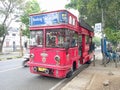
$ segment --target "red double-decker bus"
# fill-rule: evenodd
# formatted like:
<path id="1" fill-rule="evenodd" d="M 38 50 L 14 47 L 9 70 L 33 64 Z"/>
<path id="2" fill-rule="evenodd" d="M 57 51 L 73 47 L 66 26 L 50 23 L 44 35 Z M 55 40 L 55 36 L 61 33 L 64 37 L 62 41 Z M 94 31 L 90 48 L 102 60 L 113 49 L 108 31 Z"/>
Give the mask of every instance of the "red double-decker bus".
<path id="1" fill-rule="evenodd" d="M 59 78 L 63 78 L 72 76 L 73 71 L 74 71 L 79 68 L 81 64 L 88 63 L 89 63 L 91 59 L 93 56 L 93 51 L 92 46 L 93 48 L 92 39 L 93 35 L 94 37 L 94 32 L 92 28 L 82 20 L 79 22 L 78 23 L 77 17 L 73 15 L 73 14 L 66 10 L 57 10 L 59 11 L 54 11 L 30 15 L 30 57 L 30 61 L 28 62 L 30 69 L 31 72 L 37 74 L 53 77 Z"/>

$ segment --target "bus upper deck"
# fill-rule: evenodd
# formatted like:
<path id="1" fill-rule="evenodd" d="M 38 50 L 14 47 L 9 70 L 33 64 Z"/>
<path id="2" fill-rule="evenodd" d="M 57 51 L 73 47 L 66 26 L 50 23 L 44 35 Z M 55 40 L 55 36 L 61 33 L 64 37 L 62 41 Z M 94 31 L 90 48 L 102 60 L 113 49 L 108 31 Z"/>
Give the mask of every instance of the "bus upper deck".
<path id="1" fill-rule="evenodd" d="M 56 29 L 56 27 L 59 28 L 68 28 L 68 27 L 76 31 L 77 31 L 77 17 L 75 16 L 71 13 L 66 10 L 59 10 L 57 11 L 47 12 L 38 14 L 34 14 L 30 15 L 30 31 L 32 29 L 33 30 L 37 28 L 38 29 L 40 29 L 47 28 L 45 29 L 50 28 L 48 29 L 53 28 L 55 27 Z"/>

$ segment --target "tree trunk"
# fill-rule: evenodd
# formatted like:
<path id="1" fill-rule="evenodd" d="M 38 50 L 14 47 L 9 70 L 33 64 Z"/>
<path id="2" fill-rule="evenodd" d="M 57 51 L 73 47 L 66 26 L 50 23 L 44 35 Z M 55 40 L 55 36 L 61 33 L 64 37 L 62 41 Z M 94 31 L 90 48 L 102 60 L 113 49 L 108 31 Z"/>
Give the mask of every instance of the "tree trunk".
<path id="1" fill-rule="evenodd" d="M 5 34 L 0 42 L 0 53 L 2 53 L 4 41 L 6 36 L 6 34 Z"/>
<path id="2" fill-rule="evenodd" d="M 3 21 L 2 25 L 4 25 L 4 28 L 5 32 L 2 39 L 0 43 L 0 53 L 2 53 L 4 40 L 5 40 L 7 28 L 5 24 L 5 22 L 6 22 L 9 15 L 8 13 L 5 17 L 4 21 Z"/>
<path id="3" fill-rule="evenodd" d="M 0 53 L 2 53 L 2 42 L 0 40 Z"/>

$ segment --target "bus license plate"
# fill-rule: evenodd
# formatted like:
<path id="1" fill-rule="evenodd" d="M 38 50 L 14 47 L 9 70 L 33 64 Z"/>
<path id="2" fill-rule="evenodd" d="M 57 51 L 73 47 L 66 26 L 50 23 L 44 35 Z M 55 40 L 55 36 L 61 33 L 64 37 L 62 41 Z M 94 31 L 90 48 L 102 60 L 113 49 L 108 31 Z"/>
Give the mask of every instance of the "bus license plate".
<path id="1" fill-rule="evenodd" d="M 47 69 L 45 68 L 38 67 L 38 71 L 39 71 L 43 72 Z"/>

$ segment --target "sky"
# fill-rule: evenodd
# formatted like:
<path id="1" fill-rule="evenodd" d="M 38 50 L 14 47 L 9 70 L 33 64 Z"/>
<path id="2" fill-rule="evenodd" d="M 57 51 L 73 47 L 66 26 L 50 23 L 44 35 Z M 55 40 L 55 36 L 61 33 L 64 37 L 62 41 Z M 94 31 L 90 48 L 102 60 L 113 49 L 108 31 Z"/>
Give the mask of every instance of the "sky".
<path id="1" fill-rule="evenodd" d="M 60 10 L 65 9 L 65 5 L 71 1 L 69 0 L 37 0 L 39 4 L 41 9 L 44 10 L 49 11 Z M 71 10 L 67 10 L 69 11 L 73 14 L 78 17 L 78 12 L 72 9 L 69 9 Z M 15 23 L 15 22 L 11 22 L 13 23 L 12 25 L 11 23 L 12 27 L 14 23 L 15 26 L 15 27 L 19 27 L 20 26 Z"/>
<path id="2" fill-rule="evenodd" d="M 66 9 L 64 8 L 67 3 L 69 3 L 69 0 L 36 0 L 39 2 L 40 6 L 42 9 L 42 10 L 46 9 L 44 10 L 50 11 L 63 9 Z"/>
<path id="3" fill-rule="evenodd" d="M 43 10 L 51 11 L 58 10 L 65 9 L 65 5 L 69 3 L 71 1 L 69 0 L 37 0 L 40 5 L 40 8 Z M 74 15 L 78 17 L 78 12 L 76 10 L 70 9 L 69 11 L 74 14 Z"/>

